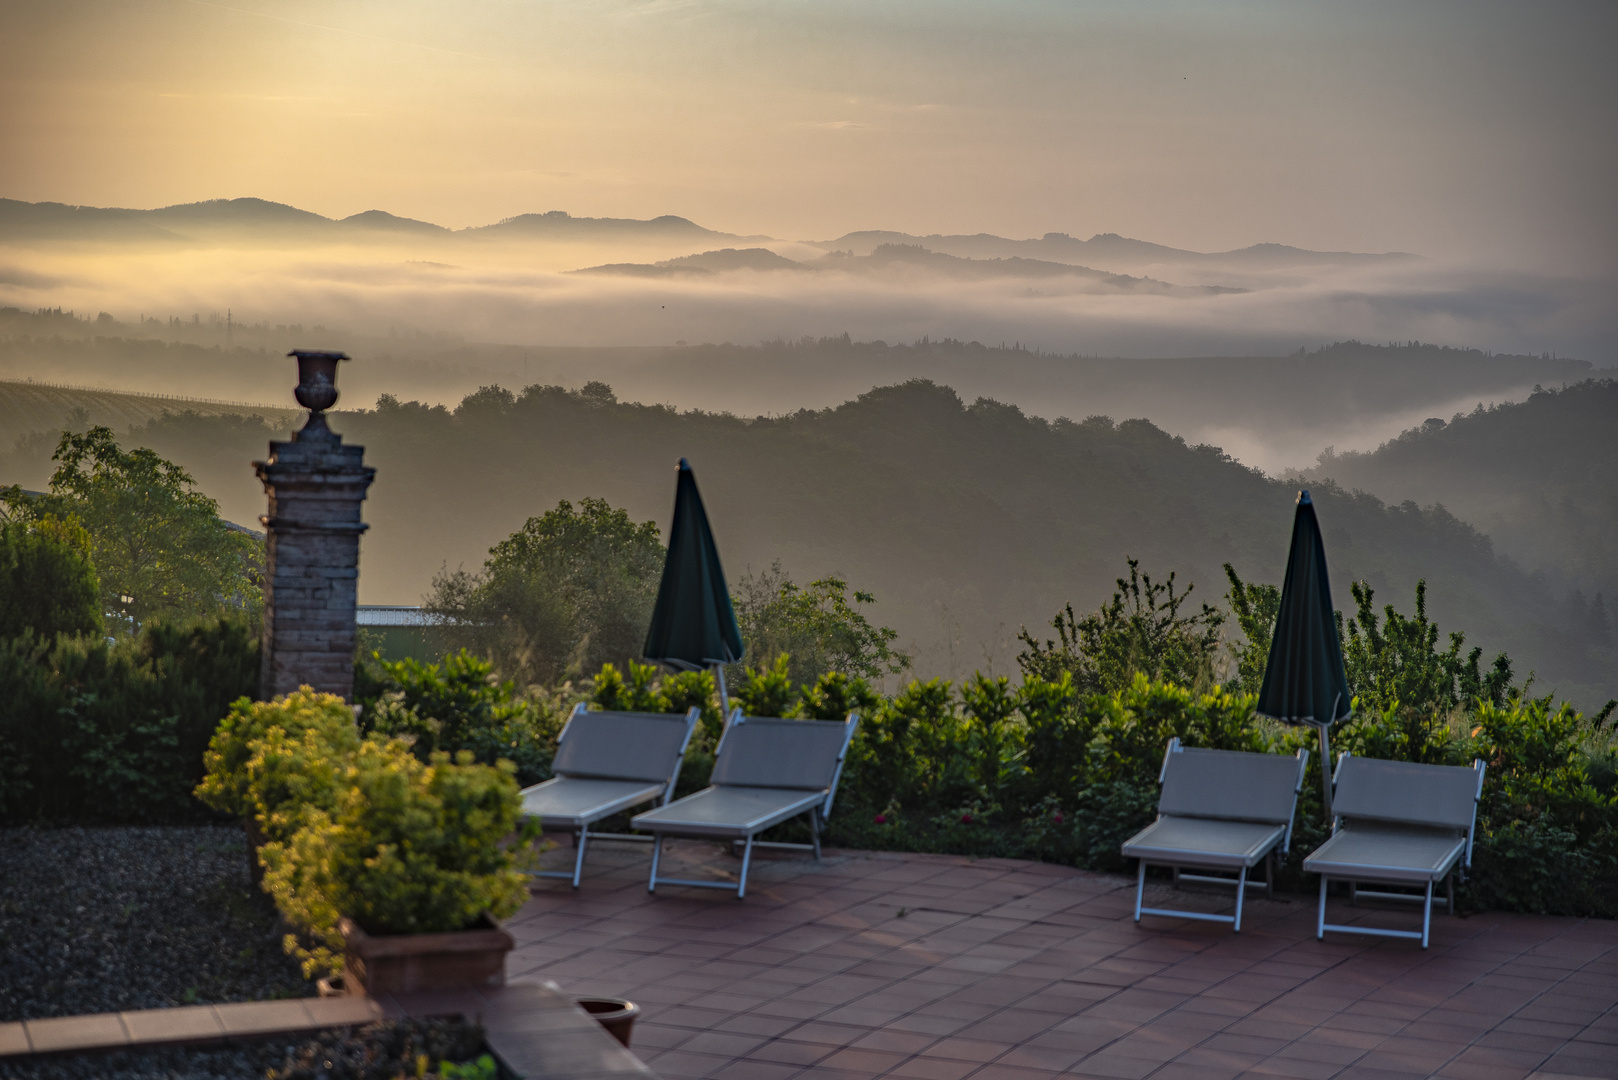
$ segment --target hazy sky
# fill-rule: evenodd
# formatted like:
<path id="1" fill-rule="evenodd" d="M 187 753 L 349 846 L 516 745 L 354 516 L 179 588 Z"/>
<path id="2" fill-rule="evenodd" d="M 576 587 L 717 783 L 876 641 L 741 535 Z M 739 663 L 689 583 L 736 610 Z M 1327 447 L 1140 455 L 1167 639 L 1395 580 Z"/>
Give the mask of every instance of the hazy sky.
<path id="1" fill-rule="evenodd" d="M 675 212 L 720 230 L 822 239 L 860 228 L 1029 235 L 1110 231 L 1208 251 L 1271 240 L 1324 249 L 1397 250 L 1542 268 L 1611 269 L 1618 246 L 1617 3 L 1583 3 L 1036 3 L 710 2 L 706 0 L 5 0 L 0 5 L 0 196 L 141 208 L 216 197 L 259 196 L 338 216 L 377 207 L 458 227 L 534 210 L 635 218 Z"/>

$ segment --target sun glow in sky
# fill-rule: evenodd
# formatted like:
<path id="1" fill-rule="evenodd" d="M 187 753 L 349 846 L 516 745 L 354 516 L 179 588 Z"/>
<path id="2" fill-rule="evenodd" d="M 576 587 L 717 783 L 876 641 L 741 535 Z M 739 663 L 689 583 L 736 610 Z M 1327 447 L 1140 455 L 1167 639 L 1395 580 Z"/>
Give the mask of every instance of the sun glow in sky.
<path id="1" fill-rule="evenodd" d="M 0 8 L 0 196 L 135 208 L 251 194 L 338 217 L 374 207 L 457 227 L 558 207 L 579 215 L 644 217 L 673 212 L 726 231 L 824 239 L 858 228 L 1030 235 L 1110 231 L 1207 251 L 1271 240 L 1320 249 L 1399 250 L 1551 268 L 1609 268 L 1618 242 L 1615 198 L 1618 5 L 1599 3 L 1486 4 L 836 2 L 725 3 L 712 0 L 10 0 Z"/>

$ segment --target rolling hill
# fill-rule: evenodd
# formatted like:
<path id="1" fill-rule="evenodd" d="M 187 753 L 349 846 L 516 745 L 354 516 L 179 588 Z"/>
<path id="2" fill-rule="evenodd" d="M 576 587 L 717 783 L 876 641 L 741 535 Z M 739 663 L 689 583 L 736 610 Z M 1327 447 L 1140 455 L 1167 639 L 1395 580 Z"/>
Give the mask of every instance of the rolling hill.
<path id="1" fill-rule="evenodd" d="M 755 420 L 619 402 L 599 388 L 588 394 L 537 385 L 517 394 L 489 386 L 450 409 L 385 399 L 379 408 L 333 419 L 379 470 L 367 505 L 360 594 L 365 602 L 415 602 L 441 568 L 480 565 L 487 548 L 559 500 L 598 496 L 666 526 L 674 460 L 687 456 L 696 467 L 722 551 L 733 576 L 780 560 L 798 580 L 833 572 L 878 595 L 877 618 L 899 629 L 922 674 L 957 675 L 979 668 L 1011 670 L 1018 628 L 1040 629 L 1065 601 L 1087 609 L 1104 599 L 1129 555 L 1158 577 L 1172 570 L 1210 601 L 1223 591 L 1220 564 L 1230 560 L 1249 580 L 1280 581 L 1296 487 L 1244 467 L 1212 447 L 1190 445 L 1144 420 L 1045 421 L 988 398 L 969 403 L 947 387 L 920 380 L 879 388 L 835 407 Z M 1445 631 L 1460 630 L 1490 653 L 1505 649 L 1540 682 L 1589 707 L 1618 692 L 1616 651 L 1589 634 L 1588 608 L 1496 552 L 1490 538 L 1442 507 L 1396 504 L 1324 481 L 1312 487 L 1326 536 L 1338 605 L 1347 603 L 1349 579 L 1367 579 L 1383 601 L 1408 611 L 1416 579 L 1428 580 L 1430 611 Z M 246 464 L 288 428 L 259 418 L 179 414 L 151 418 L 127 437 L 187 465 L 216 496 L 233 484 L 235 507 L 262 500 Z"/>

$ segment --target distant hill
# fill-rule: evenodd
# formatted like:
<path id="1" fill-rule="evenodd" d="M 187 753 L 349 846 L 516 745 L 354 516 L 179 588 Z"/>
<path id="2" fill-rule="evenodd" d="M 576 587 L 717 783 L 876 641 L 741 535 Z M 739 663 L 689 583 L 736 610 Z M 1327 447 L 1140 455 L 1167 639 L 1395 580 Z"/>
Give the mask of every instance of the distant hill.
<path id="1" fill-rule="evenodd" d="M 1018 257 L 1087 266 L 1108 267 L 1134 267 L 1161 264 L 1214 264 L 1252 269 L 1388 264 L 1413 260 L 1418 257 L 1404 253 L 1315 252 L 1279 244 L 1260 244 L 1227 252 L 1207 253 L 1188 251 L 1102 232 L 1085 241 L 1053 231 L 1038 239 L 1010 239 L 986 233 L 918 236 L 899 232 L 868 230 L 849 233 L 834 240 L 810 242 L 828 251 L 849 251 L 856 255 L 869 255 L 882 245 L 912 245 L 945 254 L 977 259 Z"/>
<path id="2" fill-rule="evenodd" d="M 1012 669 L 1017 628 L 1040 630 L 1065 601 L 1087 609 L 1105 599 L 1130 554 L 1157 578 L 1172 570 L 1210 601 L 1223 592 L 1220 564 L 1228 559 L 1249 579 L 1280 583 L 1296 485 L 1266 478 L 1209 447 L 1192 446 L 1144 420 L 1043 421 L 986 398 L 969 404 L 945 386 L 916 381 L 877 389 L 835 408 L 753 420 L 622 403 L 538 385 L 518 395 L 488 387 L 449 410 L 404 402 L 334 418 L 333 423 L 380 470 L 366 508 L 360 589 L 367 602 L 413 602 L 442 567 L 479 566 L 489 547 L 558 500 L 598 496 L 667 527 L 673 461 L 684 455 L 695 464 L 727 568 L 733 577 L 779 559 L 799 580 L 834 572 L 879 596 L 873 616 L 901 631 L 923 674 L 959 675 L 977 668 Z M 1497 554 L 1489 538 L 1444 509 L 1392 504 L 1321 481 L 1311 485 L 1324 529 L 1337 604 L 1348 604 L 1348 580 L 1367 578 L 1381 602 L 1409 611 L 1416 578 L 1428 580 L 1431 612 L 1444 631 L 1461 630 L 1491 653 L 1502 648 L 1553 688 L 1590 707 L 1618 693 L 1618 651 L 1590 634 L 1590 607 Z M 284 433 L 285 420 L 176 412 L 136 424 L 130 437 L 193 470 L 211 494 L 227 484 L 252 494 L 237 515 L 262 498 L 246 464 Z"/>
<path id="3" fill-rule="evenodd" d="M 1329 477 L 1346 486 L 1361 488 L 1389 500 L 1440 503 L 1490 534 L 1499 548 L 1530 569 L 1550 575 L 1562 588 L 1582 588 L 1588 601 L 1597 590 L 1618 622 L 1618 385 L 1618 381 L 1606 378 L 1586 380 L 1560 389 L 1536 390 L 1527 400 L 1446 418 L 1434 417 L 1369 453 L 1326 454 L 1304 475 Z"/>
<path id="4" fill-rule="evenodd" d="M 742 270 L 771 270 L 802 271 L 811 268 L 807 265 L 781 256 L 766 248 L 724 248 L 649 264 L 627 263 L 606 264 L 569 271 L 574 274 L 631 276 L 638 277 L 676 277 Z"/>
<path id="5" fill-rule="evenodd" d="M 648 264 L 609 263 L 570 272 L 580 274 L 649 277 L 674 277 L 742 270 L 763 271 L 870 273 L 918 270 L 930 276 L 962 280 L 987 280 L 1003 278 L 1049 279 L 1054 278 L 1085 279 L 1108 291 L 1180 295 L 1241 292 L 1246 290 L 1216 286 L 1178 286 L 1150 279 L 1113 274 L 1081 266 L 1016 257 L 975 259 L 934 252 L 920 245 L 884 243 L 865 256 L 836 251 L 809 262 L 797 262 L 765 248 L 723 249 Z"/>
<path id="6" fill-rule="evenodd" d="M 545 239 L 591 240 L 635 238 L 690 239 L 698 243 L 705 239 L 727 238 L 732 235 L 704 228 L 685 218 L 673 215 L 665 215 L 649 220 L 612 218 L 574 217 L 564 211 L 550 211 L 542 214 L 522 214 L 491 225 L 463 229 L 464 234 L 475 237 L 515 237 Z"/>
<path id="7" fill-rule="evenodd" d="M 392 234 L 485 240 L 500 239 L 599 241 L 640 239 L 710 241 L 739 238 L 709 229 L 681 217 L 666 215 L 649 220 L 575 217 L 564 211 L 519 215 L 494 224 L 453 231 L 433 224 L 373 210 L 336 220 L 291 206 L 256 198 L 207 200 L 149 210 L 87 207 L 0 199 L 0 241 L 182 242 L 224 238 L 261 238 L 279 241 L 366 239 Z"/>

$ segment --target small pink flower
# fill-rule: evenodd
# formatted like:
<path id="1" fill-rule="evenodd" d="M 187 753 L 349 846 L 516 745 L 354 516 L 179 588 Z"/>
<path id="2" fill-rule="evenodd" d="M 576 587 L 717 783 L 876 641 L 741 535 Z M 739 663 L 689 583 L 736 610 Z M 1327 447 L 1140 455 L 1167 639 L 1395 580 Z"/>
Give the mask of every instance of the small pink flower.
<path id="1" fill-rule="evenodd" d="M 877 814 L 874 819 L 876 824 L 885 824 L 887 820 L 885 814 Z"/>
<path id="2" fill-rule="evenodd" d="M 1053 819 L 1054 823 L 1059 825 L 1063 823 L 1064 819 L 1063 812 L 1058 811 L 1053 814 Z"/>
<path id="3" fill-rule="evenodd" d="M 969 812 L 967 812 L 962 815 L 960 819 L 962 823 L 969 824 L 973 822 L 973 815 Z"/>

